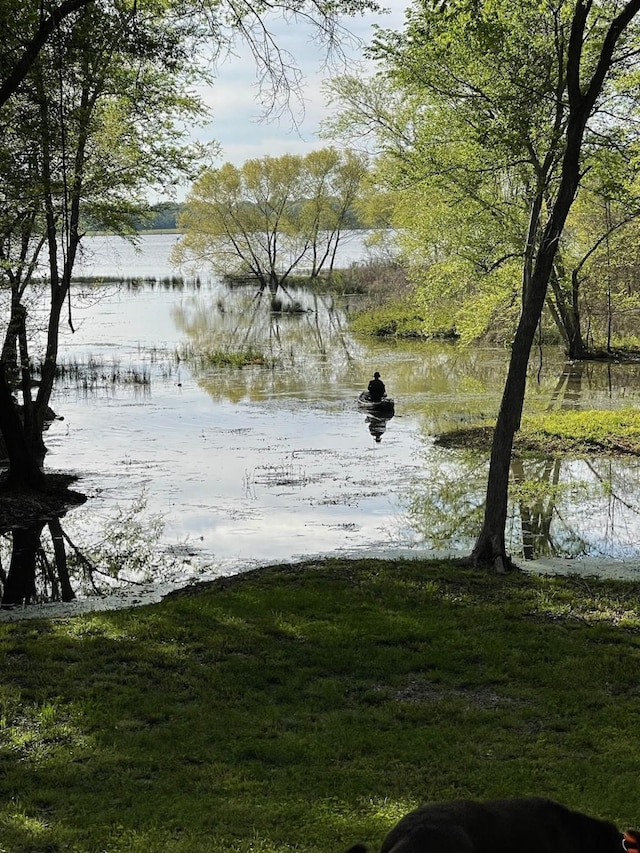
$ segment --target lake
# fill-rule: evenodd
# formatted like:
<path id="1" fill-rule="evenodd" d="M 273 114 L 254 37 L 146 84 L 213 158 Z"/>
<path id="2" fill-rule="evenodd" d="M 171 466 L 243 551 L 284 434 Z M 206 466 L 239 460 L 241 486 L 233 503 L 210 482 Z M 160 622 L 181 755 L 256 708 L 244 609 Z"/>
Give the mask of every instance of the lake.
<path id="1" fill-rule="evenodd" d="M 179 287 L 168 259 L 176 235 L 144 236 L 138 252 L 117 238 L 90 237 L 78 275 L 136 280 L 125 284 L 77 284 L 73 292 L 74 333 L 63 329 L 61 359 L 64 368 L 51 405 L 65 420 L 54 422 L 47 435 L 47 468 L 76 472 L 89 501 L 64 518 L 65 532 L 84 551 L 105 547 L 133 581 L 185 582 L 312 555 L 424 555 L 469 553 L 479 528 L 488 465 L 486 455 L 440 448 L 433 443 L 437 433 L 496 416 L 508 357 L 502 348 L 462 348 L 452 343 L 390 343 L 359 339 L 349 332 L 349 317 L 363 297 L 315 296 L 306 290 L 291 292 L 303 313 L 273 313 L 253 288 L 232 288 L 202 273 L 198 282 Z M 511 553 L 536 568 L 629 575 L 640 567 L 639 464 L 635 459 L 514 463 L 508 534 Z M 567 366 L 560 350 L 547 349 L 533 356 L 526 409 L 538 412 L 552 406 L 616 408 L 635 404 L 640 393 L 639 366 L 590 364 Z M 396 402 L 396 415 L 388 422 L 371 422 L 355 402 L 376 369 Z M 232 351 L 240 342 L 266 354 L 270 366 L 218 367 L 206 360 L 206 353 Z M 343 265 L 363 257 L 366 250 L 357 239 L 346 246 Z"/>

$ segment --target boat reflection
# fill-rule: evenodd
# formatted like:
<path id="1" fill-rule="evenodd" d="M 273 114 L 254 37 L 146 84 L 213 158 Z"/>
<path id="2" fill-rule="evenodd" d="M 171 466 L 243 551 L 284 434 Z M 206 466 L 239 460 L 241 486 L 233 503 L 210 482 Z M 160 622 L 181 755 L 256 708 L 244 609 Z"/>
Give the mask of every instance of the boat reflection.
<path id="1" fill-rule="evenodd" d="M 368 426 L 369 432 L 377 443 L 380 443 L 383 435 L 386 430 L 388 421 L 393 417 L 393 413 L 387 417 L 381 417 L 374 415 L 368 415 L 365 420 L 365 422 Z"/>

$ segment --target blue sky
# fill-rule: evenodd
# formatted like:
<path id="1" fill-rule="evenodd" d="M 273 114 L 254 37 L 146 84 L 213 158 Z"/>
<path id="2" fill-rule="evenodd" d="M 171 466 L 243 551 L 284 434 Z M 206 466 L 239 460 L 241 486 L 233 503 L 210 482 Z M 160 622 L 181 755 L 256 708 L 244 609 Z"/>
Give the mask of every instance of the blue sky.
<path id="1" fill-rule="evenodd" d="M 279 156 L 286 153 L 303 154 L 328 144 L 317 136 L 320 121 L 326 113 L 321 87 L 321 81 L 332 73 L 323 66 L 322 53 L 313 40 L 310 29 L 298 24 L 275 21 L 270 26 L 278 38 L 278 44 L 290 52 L 304 75 L 304 114 L 299 103 L 293 103 L 293 114 L 299 130 L 294 129 L 291 113 L 270 121 L 264 121 L 258 95 L 254 61 L 244 45 L 237 45 L 236 56 L 228 56 L 218 64 L 215 85 L 201 92 L 213 116 L 211 123 L 196 132 L 195 137 L 203 141 L 216 140 L 222 148 L 217 165 L 229 161 L 239 166 L 247 159 L 268 155 Z M 388 13 L 380 15 L 369 14 L 355 18 L 343 18 L 344 27 L 365 43 L 371 40 L 373 23 L 391 29 L 402 29 L 408 0 L 381 0 Z M 347 48 L 347 58 L 351 68 L 361 57 L 360 50 Z"/>

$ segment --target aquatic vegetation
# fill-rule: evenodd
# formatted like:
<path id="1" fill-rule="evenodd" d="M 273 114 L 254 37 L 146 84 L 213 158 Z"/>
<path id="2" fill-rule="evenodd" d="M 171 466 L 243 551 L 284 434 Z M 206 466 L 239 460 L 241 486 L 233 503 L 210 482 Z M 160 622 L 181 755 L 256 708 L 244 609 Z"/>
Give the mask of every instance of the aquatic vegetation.
<path id="1" fill-rule="evenodd" d="M 85 360 L 79 360 L 75 358 L 60 359 L 56 367 L 55 379 L 68 385 L 74 385 L 87 391 L 106 386 L 125 385 L 150 386 L 151 382 L 151 374 L 148 366 L 144 364 L 123 366 L 118 359 L 112 359 L 109 363 L 102 357 L 89 354 Z M 41 375 L 41 364 L 35 364 L 31 370 L 32 378 L 38 381 Z"/>
<path id="2" fill-rule="evenodd" d="M 195 348 L 191 345 L 185 344 L 179 349 L 178 358 L 199 369 L 215 368 L 242 368 L 252 366 L 273 367 L 274 362 L 261 351 L 251 346 L 241 350 Z"/>

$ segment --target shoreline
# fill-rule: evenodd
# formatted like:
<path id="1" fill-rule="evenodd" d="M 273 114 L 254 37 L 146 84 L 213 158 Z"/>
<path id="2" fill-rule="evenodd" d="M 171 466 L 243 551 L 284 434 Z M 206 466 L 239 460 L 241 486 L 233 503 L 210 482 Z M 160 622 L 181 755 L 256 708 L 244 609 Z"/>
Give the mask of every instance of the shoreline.
<path id="1" fill-rule="evenodd" d="M 186 594 L 225 579 L 276 567 L 295 569 L 313 561 L 370 559 L 389 560 L 413 560 L 426 562 L 464 559 L 466 555 L 449 552 L 423 551 L 405 548 L 381 550 L 371 553 L 355 551 L 320 554 L 299 555 L 289 560 L 232 561 L 194 579 L 153 583 L 131 584 L 104 595 L 86 596 L 70 602 L 52 602 L 32 604 L 10 609 L 0 609 L 0 624 L 35 619 L 67 619 L 87 614 L 129 609 L 160 603 L 164 598 L 173 594 Z M 640 580 L 640 559 L 585 558 L 581 559 L 557 558 L 543 558 L 532 561 L 514 561 L 517 569 L 528 574 L 537 574 L 549 576 L 573 576 L 608 581 L 632 582 Z"/>

